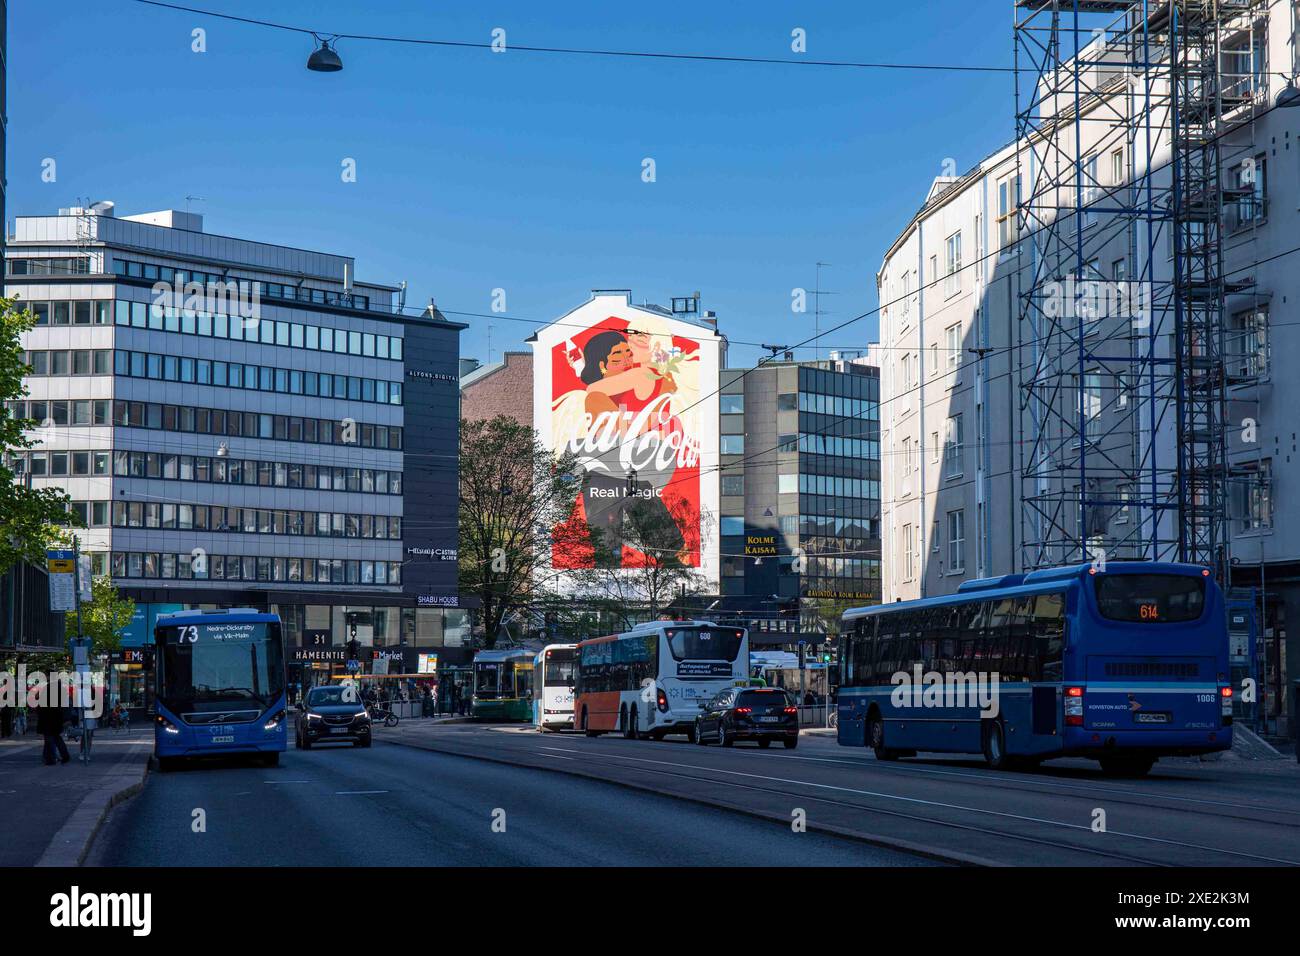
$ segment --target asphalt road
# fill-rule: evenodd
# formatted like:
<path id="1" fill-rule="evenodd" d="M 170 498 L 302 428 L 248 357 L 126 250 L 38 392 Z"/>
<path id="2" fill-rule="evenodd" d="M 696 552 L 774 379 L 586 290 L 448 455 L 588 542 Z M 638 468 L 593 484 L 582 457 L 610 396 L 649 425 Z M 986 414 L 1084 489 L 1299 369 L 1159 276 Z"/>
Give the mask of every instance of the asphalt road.
<path id="1" fill-rule="evenodd" d="M 733 748 L 693 746 L 678 737 L 660 741 L 628 741 L 612 735 L 591 739 L 578 734 L 540 734 L 528 728 L 474 725 L 431 726 L 413 722 L 383 734 L 442 752 L 472 754 L 520 766 L 563 771 L 787 820 L 796 807 L 804 809 L 810 827 L 941 855 L 955 861 L 1013 865 L 1300 866 L 1300 770 L 1292 760 L 1258 762 L 1226 759 L 1213 763 L 1183 759 L 1161 761 L 1145 780 L 1114 779 L 1103 776 L 1095 762 L 1067 759 L 1024 771 L 991 771 L 977 759 L 939 756 L 880 763 L 865 749 L 839 747 L 832 738 L 804 735 L 797 751 L 738 744 Z"/>
<path id="2" fill-rule="evenodd" d="M 231 760 L 151 776 L 143 793 L 115 808 L 92 848 L 86 864 L 103 866 L 400 865 L 743 865 L 915 865 L 927 862 L 911 855 L 814 832 L 794 833 L 791 826 L 594 780 L 378 742 L 371 749 L 316 747 L 309 751 L 288 750 L 275 770 Z"/>

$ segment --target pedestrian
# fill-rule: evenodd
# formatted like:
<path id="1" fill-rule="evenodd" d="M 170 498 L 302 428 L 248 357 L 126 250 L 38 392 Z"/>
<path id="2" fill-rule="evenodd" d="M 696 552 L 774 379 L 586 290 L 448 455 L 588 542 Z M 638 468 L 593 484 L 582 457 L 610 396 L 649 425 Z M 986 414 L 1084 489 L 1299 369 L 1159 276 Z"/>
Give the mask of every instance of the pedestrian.
<path id="1" fill-rule="evenodd" d="M 38 708 L 37 719 L 37 731 L 44 737 L 43 760 L 44 765 L 54 765 L 57 761 L 67 765 L 71 758 L 62 736 L 65 719 L 65 711 L 58 701 L 47 701 L 45 705 Z"/>

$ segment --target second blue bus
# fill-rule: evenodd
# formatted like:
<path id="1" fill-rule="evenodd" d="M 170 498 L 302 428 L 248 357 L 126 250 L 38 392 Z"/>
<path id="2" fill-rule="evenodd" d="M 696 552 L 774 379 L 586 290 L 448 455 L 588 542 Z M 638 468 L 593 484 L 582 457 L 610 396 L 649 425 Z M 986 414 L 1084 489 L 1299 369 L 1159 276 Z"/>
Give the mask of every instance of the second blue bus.
<path id="1" fill-rule="evenodd" d="M 843 617 L 838 705 L 838 743 L 872 748 L 879 759 L 889 760 L 922 752 L 980 753 L 994 769 L 1066 756 L 1096 759 L 1107 774 L 1140 777 L 1162 756 L 1204 754 L 1229 749 L 1233 739 L 1225 598 L 1207 568 L 1156 562 L 1110 562 L 1104 567 L 1086 564 L 966 582 L 953 595 L 851 610 Z"/>

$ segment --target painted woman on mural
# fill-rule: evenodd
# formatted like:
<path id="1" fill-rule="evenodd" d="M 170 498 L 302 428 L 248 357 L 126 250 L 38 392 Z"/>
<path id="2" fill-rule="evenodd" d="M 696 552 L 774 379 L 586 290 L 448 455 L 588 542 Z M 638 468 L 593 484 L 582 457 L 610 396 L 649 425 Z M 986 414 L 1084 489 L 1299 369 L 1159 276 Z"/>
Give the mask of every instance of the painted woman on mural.
<path id="1" fill-rule="evenodd" d="M 632 566 L 648 559 L 624 541 L 625 510 L 634 502 L 641 502 L 662 515 L 669 514 L 662 497 L 677 469 L 675 455 L 653 455 L 661 445 L 668 450 L 689 440 L 684 425 L 673 407 L 684 360 L 679 349 L 673 349 L 671 332 L 638 318 L 640 327 L 623 331 L 608 328 L 594 333 L 581 348 L 568 352 L 569 364 L 585 388 L 561 395 L 553 407 L 558 440 L 581 454 L 586 472 L 582 487 L 581 504 L 601 566 Z M 686 536 L 682 534 L 665 542 L 672 551 L 685 551 Z M 629 466 L 629 443 L 637 450 Z"/>

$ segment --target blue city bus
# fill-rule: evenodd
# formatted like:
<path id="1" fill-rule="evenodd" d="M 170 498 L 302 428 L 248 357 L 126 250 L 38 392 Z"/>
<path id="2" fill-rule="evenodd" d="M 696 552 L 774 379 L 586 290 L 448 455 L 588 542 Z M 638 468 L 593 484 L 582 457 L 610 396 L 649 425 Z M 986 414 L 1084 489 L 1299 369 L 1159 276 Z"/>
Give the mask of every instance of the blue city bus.
<path id="1" fill-rule="evenodd" d="M 954 595 L 848 610 L 841 629 L 838 743 L 847 746 L 869 746 L 882 761 L 923 752 L 982 753 L 989 766 L 999 768 L 1070 756 L 1097 759 L 1106 774 L 1141 777 L 1160 756 L 1201 754 L 1228 749 L 1232 741 L 1232 705 L 1225 598 L 1207 568 L 1173 563 L 1111 561 L 1103 568 L 1087 564 L 964 582 Z"/>
<path id="2" fill-rule="evenodd" d="M 267 766 L 278 766 L 280 752 L 286 751 L 286 682 L 281 619 L 277 616 L 246 608 L 209 611 L 183 611 L 158 616 L 155 628 L 155 754 L 160 770 L 169 770 L 182 758 L 235 754 L 257 754 Z"/>

